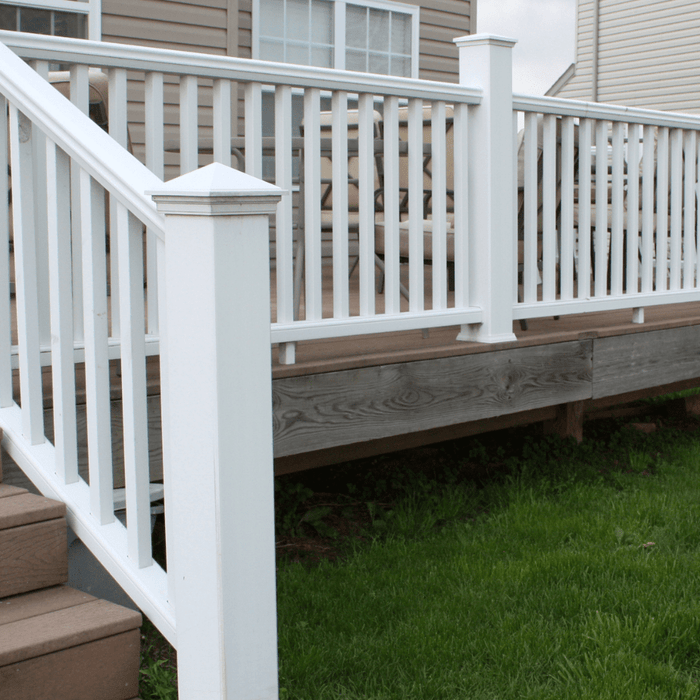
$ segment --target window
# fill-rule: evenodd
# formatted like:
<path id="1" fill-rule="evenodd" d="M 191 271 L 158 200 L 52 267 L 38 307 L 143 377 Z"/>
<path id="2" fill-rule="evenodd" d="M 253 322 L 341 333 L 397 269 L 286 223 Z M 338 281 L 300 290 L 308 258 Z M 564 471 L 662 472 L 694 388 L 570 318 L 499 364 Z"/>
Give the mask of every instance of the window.
<path id="1" fill-rule="evenodd" d="M 408 77 L 418 77 L 418 46 L 419 8 L 399 3 L 371 0 L 352 2 L 345 0 L 259 0 L 254 4 L 253 31 L 254 57 L 267 60 Z"/>
<path id="2" fill-rule="evenodd" d="M 0 29 L 5 30 L 66 37 L 100 39 L 101 11 L 100 0 L 14 0 L 14 2 L 4 2 L 0 1 Z"/>

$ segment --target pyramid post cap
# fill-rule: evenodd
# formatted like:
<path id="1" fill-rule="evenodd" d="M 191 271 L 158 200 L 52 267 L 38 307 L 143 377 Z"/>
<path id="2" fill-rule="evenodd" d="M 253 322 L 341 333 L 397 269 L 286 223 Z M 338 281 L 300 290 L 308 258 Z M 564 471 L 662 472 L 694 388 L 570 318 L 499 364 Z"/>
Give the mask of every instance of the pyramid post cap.
<path id="1" fill-rule="evenodd" d="M 260 196 L 281 197 L 286 191 L 270 183 L 220 163 L 215 162 L 208 165 L 180 176 L 167 182 L 157 189 L 145 191 L 145 194 L 158 198 L 165 197 L 218 197 Z"/>

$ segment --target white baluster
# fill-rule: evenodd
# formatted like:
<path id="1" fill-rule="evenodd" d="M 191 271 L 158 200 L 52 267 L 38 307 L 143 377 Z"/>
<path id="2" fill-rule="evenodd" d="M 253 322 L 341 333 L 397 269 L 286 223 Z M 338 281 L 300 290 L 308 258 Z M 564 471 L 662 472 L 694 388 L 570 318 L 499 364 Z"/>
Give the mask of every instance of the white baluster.
<path id="1" fill-rule="evenodd" d="M 231 105 L 231 81 L 224 79 L 216 79 L 213 85 L 213 154 L 214 160 L 228 166 L 231 166 L 231 128 L 232 124 Z"/>
<path id="2" fill-rule="evenodd" d="M 294 267 L 295 261 L 293 207 L 293 192 L 292 113 L 292 92 L 290 86 L 277 86 L 275 94 L 275 182 L 285 193 L 277 206 L 275 221 L 276 250 L 277 322 L 288 323 L 294 321 Z M 280 343 L 278 350 L 279 364 L 295 364 L 295 343 Z M 302 263 L 299 257 L 298 264 Z"/>
<path id="3" fill-rule="evenodd" d="M 423 171 L 423 104 L 422 99 L 409 99 L 408 110 L 408 194 L 409 212 L 408 221 L 409 243 L 409 311 L 414 312 L 422 312 L 425 306 L 424 273 L 424 228 L 423 186 L 424 182 Z"/>
<path id="4" fill-rule="evenodd" d="M 10 293 L 10 230 L 11 224 L 8 197 L 3 194 L 0 198 L 0 408 L 11 406 L 13 401 L 11 349 L 12 339 L 11 335 L 12 331 Z M 9 152 L 4 147 L 0 152 L 0 193 L 9 192 L 10 184 L 8 176 Z M 7 102 L 4 97 L 0 95 L 0 143 L 8 144 Z"/>
<path id="5" fill-rule="evenodd" d="M 84 171 L 80 170 L 83 280 L 84 298 L 85 360 L 85 379 L 91 514 L 102 525 L 113 522 L 113 484 L 111 442 L 111 416 L 106 285 L 106 257 L 104 241 L 104 190 Z"/>
<path id="6" fill-rule="evenodd" d="M 321 183 L 320 140 L 320 90 L 313 88 L 305 89 L 304 98 L 304 211 L 305 265 L 305 320 L 320 320 L 322 316 L 321 226 Z"/>
<path id="7" fill-rule="evenodd" d="M 659 127 L 656 164 L 657 171 L 656 204 L 656 291 L 663 291 L 667 290 L 668 274 L 668 235 L 669 193 L 669 128 Z"/>
<path id="8" fill-rule="evenodd" d="M 655 147 L 655 129 L 651 126 L 645 126 L 643 133 L 643 173 L 642 196 L 642 277 L 641 291 L 648 293 L 653 291 L 654 228 Z"/>
<path id="9" fill-rule="evenodd" d="M 246 83 L 245 88 L 245 151 L 246 173 L 258 178 L 262 178 L 262 86 L 258 83 Z"/>
<path id="10" fill-rule="evenodd" d="M 47 179 L 49 282 L 51 299 L 51 343 L 54 439 L 56 462 L 56 473 L 64 484 L 78 482 L 78 468 L 73 327 L 71 247 L 70 178 L 70 162 L 68 156 L 47 139 Z"/>
<path id="11" fill-rule="evenodd" d="M 607 296 L 608 241 L 608 223 L 607 219 L 608 207 L 608 123 L 604 120 L 598 120 L 596 124 L 596 154 L 595 158 L 596 174 L 596 191 L 595 204 L 596 208 L 595 235 L 594 243 L 595 247 L 595 297 Z"/>
<path id="12" fill-rule="evenodd" d="M 556 212 L 557 207 L 556 196 L 557 183 L 556 179 L 557 167 L 556 159 L 557 151 L 556 117 L 552 115 L 543 115 L 543 152 L 542 156 L 543 164 L 542 202 L 543 232 L 543 263 L 542 267 L 543 287 L 543 301 L 553 301 L 556 296 Z"/>
<path id="13" fill-rule="evenodd" d="M 683 279 L 682 283 L 683 289 L 690 289 L 695 287 L 694 275 L 696 252 L 696 243 L 695 239 L 697 188 L 695 178 L 696 174 L 697 136 L 695 130 L 686 130 L 684 141 L 684 186 L 683 231 Z"/>
<path id="14" fill-rule="evenodd" d="M 198 169 L 198 81 L 195 75 L 182 75 L 180 79 L 180 173 L 184 174 Z"/>
<path id="15" fill-rule="evenodd" d="M 447 308 L 447 196 L 446 110 L 444 101 L 437 101 L 432 103 L 431 116 L 431 150 L 432 219 L 432 306 L 434 310 Z"/>
<path id="16" fill-rule="evenodd" d="M 149 483 L 148 414 L 147 410 L 144 323 L 142 224 L 122 205 L 117 203 L 115 212 L 116 234 L 119 239 L 120 308 L 122 316 L 121 331 L 121 355 L 124 469 L 126 491 L 128 555 L 140 569 L 152 564 Z"/>
<path id="17" fill-rule="evenodd" d="M 611 263 L 611 295 L 616 296 L 623 294 L 624 242 L 624 201 L 625 191 L 624 150 L 625 124 L 621 122 L 613 122 L 612 161 L 612 208 L 610 257 Z"/>
<path id="18" fill-rule="evenodd" d="M 574 122 L 572 117 L 564 117 L 562 123 L 561 208 L 561 255 L 560 264 L 561 286 L 561 300 L 573 300 L 573 279 L 575 234 L 574 228 Z"/>
<path id="19" fill-rule="evenodd" d="M 384 268 L 385 314 L 398 314 L 400 310 L 401 296 L 400 292 L 399 215 L 399 124 L 398 97 L 386 97 L 384 101 L 383 128 L 384 147 L 383 158 L 383 167 L 384 189 L 382 194 L 384 214 Z"/>
<path id="20" fill-rule="evenodd" d="M 469 293 L 470 285 L 470 260 L 469 241 L 470 227 L 468 202 L 470 189 L 469 168 L 469 131 L 470 127 L 469 118 L 469 106 L 459 102 L 454 108 L 454 129 L 455 217 L 455 308 L 463 308 L 470 305 Z M 468 332 L 468 327 L 462 327 L 462 331 Z"/>
<path id="21" fill-rule="evenodd" d="M 82 257 L 82 229 L 80 219 L 81 206 L 80 197 L 80 168 L 76 165 L 71 165 L 71 214 L 72 236 L 73 286 L 74 339 L 78 342 L 84 340 L 83 317 Z M 72 103 L 85 114 L 89 114 L 89 74 L 87 65 L 73 64 L 70 68 L 70 98 Z"/>
<path id="22" fill-rule="evenodd" d="M 525 116 L 524 131 L 524 243 L 524 302 L 529 303 L 537 301 L 537 287 L 539 275 L 538 266 L 538 154 L 537 114 L 528 112 Z"/>
<path id="23" fill-rule="evenodd" d="M 682 129 L 672 129 L 670 142 L 671 152 L 671 178 L 670 201 L 671 214 L 670 235 L 670 290 L 675 291 L 679 289 L 681 284 L 682 224 L 683 178 L 682 156 L 683 136 Z"/>
<path id="24" fill-rule="evenodd" d="M 590 119 L 581 119 L 579 125 L 579 186 L 578 209 L 579 213 L 578 228 L 578 283 L 577 298 L 582 299 L 590 298 L 591 288 L 591 154 L 591 140 L 592 124 Z"/>
<path id="25" fill-rule="evenodd" d="M 109 70 L 109 133 L 124 149 L 128 148 L 128 115 L 127 92 L 127 69 L 115 68 Z M 120 337 L 119 280 L 118 264 L 119 256 L 119 238 L 116 232 L 116 210 L 117 200 L 110 195 L 110 229 L 109 233 L 110 251 L 110 304 L 111 334 L 115 339 Z"/>
<path id="26" fill-rule="evenodd" d="M 164 180 L 164 111 L 163 88 L 163 74 L 159 72 L 148 72 L 145 77 L 145 130 L 146 166 L 160 178 Z M 156 234 L 147 227 L 147 251 L 146 255 L 148 332 L 154 334 L 159 333 L 157 269 L 158 261 L 158 247 Z"/>
<path id="27" fill-rule="evenodd" d="M 12 179 L 14 242 L 16 285 L 17 330 L 19 347 L 19 364 L 23 435 L 32 445 L 44 442 L 42 373 L 40 365 L 40 335 L 39 318 L 36 312 L 39 305 L 37 270 L 37 260 L 34 218 L 33 133 L 34 127 L 29 120 L 10 104 L 10 140 Z"/>
<path id="28" fill-rule="evenodd" d="M 51 342 L 48 279 L 47 225 L 46 160 L 46 138 L 40 129 L 34 129 L 32 133 L 34 192 L 33 196 L 34 216 L 34 234 L 36 242 L 38 307 L 36 311 L 39 318 L 40 343 L 45 346 Z M 48 61 L 34 61 L 30 63 L 35 71 L 45 79 L 48 79 L 49 71 Z"/>
<path id="29" fill-rule="evenodd" d="M 332 98 L 332 222 L 333 248 L 333 318 L 347 318 L 349 314 L 349 261 L 348 206 L 348 155 L 347 92 L 335 91 Z"/>
<path id="30" fill-rule="evenodd" d="M 640 160 L 639 137 L 639 125 L 631 123 L 628 127 L 628 154 L 627 171 L 628 175 L 627 190 L 627 223 L 626 250 L 627 256 L 626 267 L 627 293 L 637 293 L 639 277 L 639 218 Z"/>

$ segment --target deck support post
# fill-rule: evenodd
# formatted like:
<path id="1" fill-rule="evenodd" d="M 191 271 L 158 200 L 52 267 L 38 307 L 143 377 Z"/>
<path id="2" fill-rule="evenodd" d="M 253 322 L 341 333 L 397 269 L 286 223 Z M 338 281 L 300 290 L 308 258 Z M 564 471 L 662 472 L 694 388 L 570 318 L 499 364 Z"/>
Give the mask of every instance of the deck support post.
<path id="1" fill-rule="evenodd" d="M 483 34 L 454 39 L 459 51 L 460 84 L 483 88 L 482 102 L 470 110 L 468 130 L 468 159 L 467 177 L 469 185 L 468 212 L 468 233 L 469 304 L 483 308 L 483 323 L 463 326 L 458 340 L 492 343 L 516 340 L 512 329 L 515 273 L 514 184 L 512 69 L 512 49 L 516 40 Z"/>
<path id="2" fill-rule="evenodd" d="M 270 324 L 269 219 L 283 193 L 281 189 L 216 162 L 169 182 L 151 194 L 165 217 L 165 238 L 162 276 L 161 357 L 165 496 L 169 599 L 175 610 L 180 700 L 274 700 L 278 699 Z"/>
<path id="3" fill-rule="evenodd" d="M 553 434 L 557 435 L 563 439 L 570 438 L 574 438 L 578 444 L 583 441 L 584 401 L 574 401 L 556 406 L 556 416 L 553 420 L 545 422 L 544 428 L 546 434 Z"/>

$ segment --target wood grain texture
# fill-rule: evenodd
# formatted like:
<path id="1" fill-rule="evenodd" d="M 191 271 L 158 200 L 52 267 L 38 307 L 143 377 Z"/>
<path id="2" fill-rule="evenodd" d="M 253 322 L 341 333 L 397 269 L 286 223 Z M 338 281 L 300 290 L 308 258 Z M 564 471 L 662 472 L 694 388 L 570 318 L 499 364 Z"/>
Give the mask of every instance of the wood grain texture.
<path id="1" fill-rule="evenodd" d="M 65 518 L 61 518 L 0 531 L 0 562 L 2 562 L 2 578 L 0 578 L 0 599 L 26 592 L 67 582 L 68 572 Z"/>
<path id="2" fill-rule="evenodd" d="M 501 351 L 492 353 L 358 369 L 313 376 L 278 380 L 273 383 L 275 453 L 278 457 L 425 430 L 547 406 L 590 398 L 592 359 L 592 340 Z"/>
<path id="3" fill-rule="evenodd" d="M 7 484 L 0 483 L 0 498 L 4 498 L 19 495 L 27 492 L 25 489 Z"/>
<path id="4" fill-rule="evenodd" d="M 700 326 L 690 326 L 680 328 L 599 339 L 595 343 L 593 371 L 593 399 L 621 394 L 700 377 Z"/>
<path id="5" fill-rule="evenodd" d="M 133 610 L 101 600 L 95 599 L 79 605 L 64 609 L 54 610 L 41 615 L 8 623 L 0 628 L 0 666 L 16 663 L 67 648 L 86 644 L 93 641 L 139 628 L 141 623 L 141 614 Z"/>
<path id="6" fill-rule="evenodd" d="M 554 419 L 545 423 L 545 434 L 554 434 L 564 439 L 569 438 L 574 438 L 577 443 L 581 443 L 583 439 L 583 433 L 584 411 L 586 402 L 582 401 L 577 401 L 564 404 L 561 404 L 556 407 L 556 414 Z"/>
<path id="7" fill-rule="evenodd" d="M 10 597 L 0 600 L 0 626 L 21 620 L 45 614 L 54 611 L 69 608 L 95 600 L 94 596 L 65 585 L 60 585 L 28 593 Z"/>
<path id="8" fill-rule="evenodd" d="M 528 411 L 510 414 L 489 419 L 480 420 L 424 431 L 416 431 L 409 434 L 358 443 L 282 457 L 275 458 L 275 474 L 280 475 L 372 456 L 421 447 L 444 441 L 457 439 L 473 435 L 551 420 L 555 419 L 555 407 L 546 407 Z"/>
<path id="9" fill-rule="evenodd" d="M 130 631 L 34 658 L 0 667 L 0 700 L 126 700 L 133 697 L 138 691 L 138 680 L 140 637 L 138 628 Z"/>
<path id="10" fill-rule="evenodd" d="M 147 398 L 148 412 L 148 433 L 150 472 L 150 481 L 161 481 L 163 477 L 161 420 L 160 397 L 151 395 Z M 122 405 L 121 401 L 112 400 L 111 405 L 111 425 L 112 455 L 114 488 L 121 488 L 125 487 L 124 474 L 124 457 Z M 89 482 L 88 469 L 87 422 L 85 405 L 78 405 L 76 413 L 77 436 L 78 442 L 78 463 L 79 473 L 82 478 Z M 52 442 L 54 437 L 53 416 L 52 409 L 46 409 L 44 413 L 44 419 L 47 438 Z"/>
<path id="11" fill-rule="evenodd" d="M 63 518 L 66 512 L 65 504 L 28 493 L 19 493 L 14 496 L 0 501 L 0 530 L 8 529 L 52 519 Z"/>

